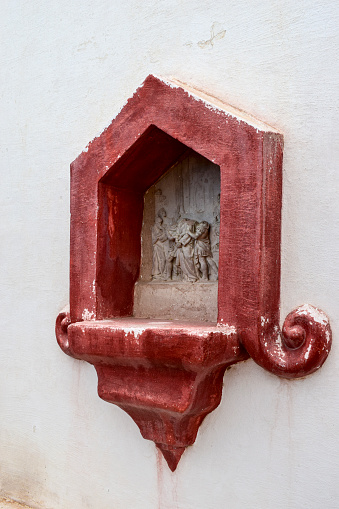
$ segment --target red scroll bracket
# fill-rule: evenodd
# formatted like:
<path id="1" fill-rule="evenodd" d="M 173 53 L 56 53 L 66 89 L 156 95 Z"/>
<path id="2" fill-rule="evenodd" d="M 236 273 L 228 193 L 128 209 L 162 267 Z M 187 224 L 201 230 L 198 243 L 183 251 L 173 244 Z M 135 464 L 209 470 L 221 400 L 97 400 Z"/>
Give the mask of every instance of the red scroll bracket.
<path id="1" fill-rule="evenodd" d="M 257 331 L 245 331 L 241 337 L 241 341 L 249 354 L 255 362 L 268 371 L 280 377 L 293 379 L 306 376 L 316 371 L 323 365 L 330 351 L 332 340 L 332 335 L 328 317 L 320 310 L 310 305 L 302 305 L 287 315 L 281 331 L 276 325 L 271 323 L 263 317 Z"/>

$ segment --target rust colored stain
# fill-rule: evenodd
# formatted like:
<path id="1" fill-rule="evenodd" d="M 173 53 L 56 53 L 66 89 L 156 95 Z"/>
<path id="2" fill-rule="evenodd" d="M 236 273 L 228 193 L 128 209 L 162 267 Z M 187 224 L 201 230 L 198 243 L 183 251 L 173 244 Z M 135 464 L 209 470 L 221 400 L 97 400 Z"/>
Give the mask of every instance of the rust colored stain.
<path id="1" fill-rule="evenodd" d="M 144 438 L 153 440 L 173 471 L 187 446 L 193 444 L 201 421 L 220 403 L 223 375 L 226 367 L 251 357 L 265 369 L 282 377 L 295 378 L 312 373 L 323 364 L 331 347 L 331 331 L 326 315 L 312 306 L 302 306 L 287 316 L 281 332 L 279 328 L 280 265 L 283 136 L 274 129 L 227 108 L 178 86 L 149 76 L 110 125 L 71 165 L 71 229 L 70 312 L 63 311 L 57 318 L 56 331 L 58 343 L 65 353 L 93 364 L 98 372 L 98 390 L 100 397 L 121 407 L 135 420 Z M 139 276 L 144 193 L 181 157 L 189 147 L 220 166 L 221 182 L 220 207 L 220 238 L 217 324 L 149 321 L 132 317 L 134 286 Z"/>

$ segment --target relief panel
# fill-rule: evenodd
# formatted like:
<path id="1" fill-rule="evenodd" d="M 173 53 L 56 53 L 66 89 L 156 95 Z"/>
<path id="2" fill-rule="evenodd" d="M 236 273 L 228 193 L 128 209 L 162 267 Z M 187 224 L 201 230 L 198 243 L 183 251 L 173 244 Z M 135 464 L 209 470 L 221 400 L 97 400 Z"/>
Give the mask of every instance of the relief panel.
<path id="1" fill-rule="evenodd" d="M 220 172 L 219 167 L 193 151 L 189 151 L 186 155 L 169 170 L 145 195 L 145 202 L 144 221 L 142 233 L 143 244 L 152 244 L 152 253 L 148 250 L 142 250 L 141 280 L 198 282 L 217 281 L 218 275 L 219 240 L 220 218 Z M 145 259 L 151 255 L 153 260 Z"/>
<path id="2" fill-rule="evenodd" d="M 218 166 L 189 148 L 178 162 L 155 184 L 146 192 L 144 200 L 144 216 L 142 232 L 142 256 L 140 278 L 135 286 L 134 305 L 134 316 L 154 318 L 197 320 L 217 322 L 217 307 L 220 213 L 220 170 Z"/>

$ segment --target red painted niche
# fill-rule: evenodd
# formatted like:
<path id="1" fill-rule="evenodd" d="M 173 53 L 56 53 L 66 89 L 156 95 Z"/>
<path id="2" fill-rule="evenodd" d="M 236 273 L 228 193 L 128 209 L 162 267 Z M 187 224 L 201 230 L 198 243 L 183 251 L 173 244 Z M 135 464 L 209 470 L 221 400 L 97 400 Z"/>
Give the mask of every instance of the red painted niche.
<path id="1" fill-rule="evenodd" d="M 328 319 L 322 311 L 309 305 L 301 306 L 288 315 L 280 330 L 280 256 L 283 136 L 275 129 L 205 94 L 178 83 L 148 76 L 102 135 L 93 140 L 71 165 L 70 309 L 59 314 L 56 321 L 56 336 L 61 349 L 70 356 L 93 364 L 98 374 L 98 393 L 101 398 L 117 405 L 129 414 L 139 427 L 143 437 L 153 441 L 163 454 L 171 470 L 175 469 L 186 447 L 194 443 L 201 421 L 220 403 L 225 368 L 250 357 L 267 371 L 286 378 L 302 377 L 316 371 L 326 359 L 331 345 L 331 331 Z M 145 192 L 159 180 L 190 149 L 220 167 L 220 223 L 217 322 L 137 318 L 133 316 L 134 288 L 140 274 L 141 236 Z"/>

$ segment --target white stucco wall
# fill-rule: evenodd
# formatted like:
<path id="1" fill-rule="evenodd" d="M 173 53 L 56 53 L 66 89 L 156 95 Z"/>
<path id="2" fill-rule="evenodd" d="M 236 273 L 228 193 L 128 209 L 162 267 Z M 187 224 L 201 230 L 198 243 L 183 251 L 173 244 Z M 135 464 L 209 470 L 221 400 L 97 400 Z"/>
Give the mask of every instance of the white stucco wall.
<path id="1" fill-rule="evenodd" d="M 339 356 L 338 207 L 338 40 L 339 6 L 332 0 L 186 0 L 122 1 L 114 0 L 52 1 L 3 0 L 1 4 L 1 219 L 1 272 L 0 435 L 0 495 L 49 509 L 305 509 L 338 509 Z M 269 375 L 249 360 L 227 371 L 222 405 L 203 422 L 195 445 L 184 454 L 175 473 L 171 473 L 151 442 L 143 440 L 134 422 L 121 410 L 100 400 L 96 393 L 96 375 L 93 366 L 69 358 L 60 351 L 54 336 L 55 317 L 68 300 L 69 228 L 69 164 L 95 135 L 108 125 L 122 105 L 149 73 L 178 79 L 251 113 L 282 131 L 285 136 L 282 258 L 282 316 L 305 301 L 322 308 L 331 317 L 334 336 L 333 351 L 322 369 L 306 379 L 288 382 Z M 217 37 L 210 41 L 212 26 Z"/>

